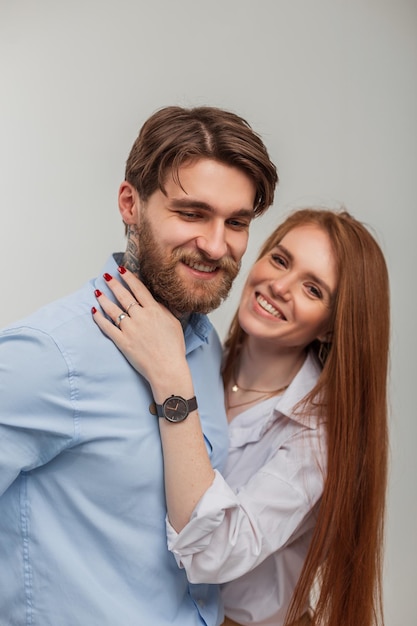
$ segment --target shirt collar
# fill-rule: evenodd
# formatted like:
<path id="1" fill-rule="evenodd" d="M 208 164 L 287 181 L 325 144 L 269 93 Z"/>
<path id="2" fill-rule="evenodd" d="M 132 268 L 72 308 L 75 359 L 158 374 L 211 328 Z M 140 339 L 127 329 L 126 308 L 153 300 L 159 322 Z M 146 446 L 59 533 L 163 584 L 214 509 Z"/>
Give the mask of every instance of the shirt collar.
<path id="1" fill-rule="evenodd" d="M 321 373 L 321 367 L 311 350 L 307 355 L 305 360 L 302 366 L 285 392 L 279 397 L 275 406 L 275 410 L 285 415 L 289 418 L 299 422 L 311 428 L 317 428 L 317 415 L 314 414 L 314 410 L 310 411 L 307 418 L 294 409 L 297 405 L 315 386 Z"/>

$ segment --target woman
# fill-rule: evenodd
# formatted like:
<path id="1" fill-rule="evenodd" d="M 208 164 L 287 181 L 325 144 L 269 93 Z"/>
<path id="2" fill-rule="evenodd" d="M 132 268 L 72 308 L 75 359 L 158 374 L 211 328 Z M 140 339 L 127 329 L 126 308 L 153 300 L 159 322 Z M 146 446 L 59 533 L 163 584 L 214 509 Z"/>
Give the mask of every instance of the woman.
<path id="1" fill-rule="evenodd" d="M 311 624 L 333 626 L 367 626 L 383 622 L 381 595 L 381 559 L 387 467 L 387 403 L 386 394 L 389 336 L 389 289 L 386 265 L 381 250 L 366 228 L 346 212 L 306 209 L 291 214 L 268 238 L 246 280 L 239 307 L 226 340 L 223 373 L 230 438 L 230 453 L 223 477 L 211 468 L 196 409 L 179 425 L 159 420 L 164 459 L 168 517 L 168 543 L 179 564 L 185 568 L 190 581 L 221 583 L 227 624 L 269 624 L 277 626 L 309 623 L 307 608 L 313 587 L 316 591 Z M 97 311 L 93 319 L 150 383 L 156 404 L 173 393 L 191 399 L 195 392 L 185 358 L 180 323 L 158 303 L 133 275 L 120 268 L 129 291 L 113 280 L 109 283 L 121 307 L 100 295 L 99 304 L 113 321 L 127 308 L 130 318 L 117 327 Z"/>

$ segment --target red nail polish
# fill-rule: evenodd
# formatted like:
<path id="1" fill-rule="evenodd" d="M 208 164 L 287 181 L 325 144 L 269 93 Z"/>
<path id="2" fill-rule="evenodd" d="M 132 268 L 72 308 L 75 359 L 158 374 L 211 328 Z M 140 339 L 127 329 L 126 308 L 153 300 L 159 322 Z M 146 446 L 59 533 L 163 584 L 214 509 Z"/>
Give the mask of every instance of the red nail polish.
<path id="1" fill-rule="evenodd" d="M 126 273 L 126 268 L 123 266 L 119 266 L 118 269 L 119 273 L 123 275 L 124 274 Z"/>
<path id="2" fill-rule="evenodd" d="M 99 298 L 97 297 L 99 297 L 103 294 L 102 293 L 99 289 L 97 289 L 94 291 L 95 297 Z"/>
<path id="3" fill-rule="evenodd" d="M 91 313 L 94 315 L 97 311 L 97 309 L 93 306 L 91 309 Z"/>
<path id="4" fill-rule="evenodd" d="M 112 280 L 112 276 L 110 274 L 106 273 L 103 274 L 104 279 L 108 282 L 111 280 Z"/>

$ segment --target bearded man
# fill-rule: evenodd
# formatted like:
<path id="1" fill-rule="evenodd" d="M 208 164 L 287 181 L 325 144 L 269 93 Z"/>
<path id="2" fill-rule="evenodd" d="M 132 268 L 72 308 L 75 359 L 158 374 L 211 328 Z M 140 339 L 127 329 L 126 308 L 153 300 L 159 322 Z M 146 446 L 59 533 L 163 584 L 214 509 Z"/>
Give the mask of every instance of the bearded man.
<path id="1" fill-rule="evenodd" d="M 44 626 L 166 626 L 218 625 L 222 618 L 216 585 L 190 585 L 166 545 L 163 463 L 157 423 L 150 388 L 94 323 L 91 313 L 99 293 L 114 299 L 107 283 L 121 279 L 125 266 L 139 276 L 155 296 L 182 321 L 187 355 L 198 397 L 199 413 L 213 467 L 221 470 L 227 451 L 227 429 L 220 372 L 221 344 L 206 315 L 226 299 L 246 248 L 251 220 L 272 205 L 278 175 L 262 141 L 242 117 L 214 107 L 165 107 L 146 120 L 130 152 L 117 201 L 127 234 L 126 252 L 111 255 L 99 276 L 76 292 L 1 330 L 0 342 L 0 623 L 21 626 L 38 623 Z M 173 412 L 193 410 L 194 397 L 169 408 Z M 120 328 L 128 322 L 130 305 L 113 322 Z"/>

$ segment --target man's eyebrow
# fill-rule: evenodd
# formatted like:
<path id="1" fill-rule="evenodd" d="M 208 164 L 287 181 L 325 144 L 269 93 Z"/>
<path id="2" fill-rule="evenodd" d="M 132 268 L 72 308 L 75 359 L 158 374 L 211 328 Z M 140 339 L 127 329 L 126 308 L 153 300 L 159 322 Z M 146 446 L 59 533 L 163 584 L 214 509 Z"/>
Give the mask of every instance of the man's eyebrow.
<path id="1" fill-rule="evenodd" d="M 330 299 L 332 301 L 335 295 L 327 283 L 315 274 L 311 272 L 307 272 L 306 277 L 316 283 L 325 291 L 326 291 Z M 281 244 L 277 244 L 274 248 L 278 251 L 282 251 L 292 263 L 294 261 L 294 257 L 290 251 L 286 247 Z"/>
<path id="2" fill-rule="evenodd" d="M 176 198 L 169 200 L 169 206 L 172 208 L 182 208 L 199 209 L 208 212 L 212 213 L 216 210 L 213 206 L 205 202 L 196 199 L 188 198 L 182 198 L 174 199 Z M 236 216 L 254 218 L 254 213 L 253 209 L 240 208 L 236 210 L 230 217 Z"/>

